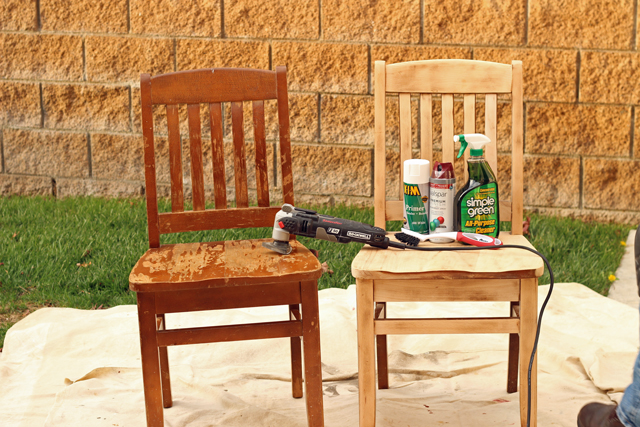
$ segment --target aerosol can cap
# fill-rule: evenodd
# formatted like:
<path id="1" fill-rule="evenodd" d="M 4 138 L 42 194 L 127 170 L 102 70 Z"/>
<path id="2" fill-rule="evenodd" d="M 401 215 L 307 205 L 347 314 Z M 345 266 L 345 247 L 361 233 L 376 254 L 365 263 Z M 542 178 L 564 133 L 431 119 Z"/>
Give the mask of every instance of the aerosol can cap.
<path id="1" fill-rule="evenodd" d="M 433 171 L 430 178 L 430 182 L 433 183 L 444 184 L 452 180 L 455 184 L 455 178 L 454 167 L 452 163 L 441 163 L 435 160 L 434 164 Z"/>
<path id="2" fill-rule="evenodd" d="M 405 184 L 424 184 L 429 182 L 430 172 L 430 163 L 428 160 L 420 159 L 412 159 L 404 161 L 404 171 L 403 176 Z"/>
<path id="3" fill-rule="evenodd" d="M 470 151 L 471 156 L 483 156 L 483 147 L 492 141 L 484 134 L 474 133 L 476 134 L 463 134 L 454 136 L 454 142 L 461 141 L 461 147 L 459 152 L 457 158 L 460 158 L 469 144 L 471 146 Z"/>

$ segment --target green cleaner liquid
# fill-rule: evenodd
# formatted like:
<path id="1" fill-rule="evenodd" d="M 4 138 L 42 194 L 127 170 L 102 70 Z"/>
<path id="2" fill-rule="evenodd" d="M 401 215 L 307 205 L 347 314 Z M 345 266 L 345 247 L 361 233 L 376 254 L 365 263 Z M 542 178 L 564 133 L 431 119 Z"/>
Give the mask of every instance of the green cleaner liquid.
<path id="1" fill-rule="evenodd" d="M 492 237 L 497 238 L 500 232 L 498 187 L 495 175 L 486 161 L 482 156 L 482 149 L 479 156 L 475 156 L 472 149 L 472 155 L 468 161 L 468 170 L 469 180 L 457 194 L 455 198 L 457 227 L 460 231 L 487 235 Z"/>

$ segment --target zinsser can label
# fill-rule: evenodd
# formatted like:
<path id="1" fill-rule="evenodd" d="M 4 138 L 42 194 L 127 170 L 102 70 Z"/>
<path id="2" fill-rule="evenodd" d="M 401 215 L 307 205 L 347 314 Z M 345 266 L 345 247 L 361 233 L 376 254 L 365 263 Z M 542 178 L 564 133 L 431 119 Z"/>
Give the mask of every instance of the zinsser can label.
<path id="1" fill-rule="evenodd" d="M 429 194 L 429 187 L 428 183 L 420 184 L 409 184 L 404 182 L 404 205 L 403 228 L 423 234 L 428 234 L 429 228 L 428 212 Z"/>

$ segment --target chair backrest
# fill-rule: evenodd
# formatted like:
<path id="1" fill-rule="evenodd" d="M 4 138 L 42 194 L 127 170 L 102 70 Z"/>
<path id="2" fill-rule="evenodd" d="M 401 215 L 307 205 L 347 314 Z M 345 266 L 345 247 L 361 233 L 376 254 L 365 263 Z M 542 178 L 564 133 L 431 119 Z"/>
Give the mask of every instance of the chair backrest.
<path id="1" fill-rule="evenodd" d="M 160 247 L 160 234 L 205 230 L 272 226 L 279 207 L 270 207 L 265 118 L 264 100 L 277 100 L 280 161 L 284 202 L 294 204 L 286 72 L 286 67 L 276 67 L 276 71 L 225 68 L 185 71 L 155 76 L 141 74 L 141 98 L 148 228 L 150 247 Z M 154 105 L 166 105 L 166 113 L 171 201 L 171 212 L 159 213 L 157 198 L 158 193 L 156 159 L 160 151 L 154 139 Z M 244 101 L 252 101 L 255 153 L 255 171 L 258 207 L 249 207 L 243 105 Z M 228 208 L 223 133 L 223 103 L 230 103 L 233 140 L 233 164 L 236 208 Z M 203 144 L 201 120 L 201 104 L 208 104 L 209 113 L 214 209 L 205 209 L 205 181 L 203 159 Z M 185 212 L 180 124 L 179 104 L 186 104 L 189 142 L 190 172 L 193 210 Z"/>
<path id="2" fill-rule="evenodd" d="M 402 188 L 403 165 L 404 161 L 412 158 L 411 95 L 419 95 L 420 158 L 433 162 L 433 109 L 434 95 L 441 97 L 442 113 L 441 131 L 442 137 L 442 161 L 454 163 L 456 153 L 454 149 L 454 98 L 459 96 L 463 99 L 464 133 L 476 133 L 476 95 L 484 94 L 485 122 L 484 132 L 493 142 L 485 147 L 485 156 L 498 179 L 497 132 L 497 115 L 498 95 L 510 93 L 512 123 L 511 128 L 511 201 L 500 200 L 500 220 L 512 222 L 512 234 L 522 234 L 523 200 L 523 110 L 522 61 L 513 61 L 512 65 L 470 60 L 425 60 L 391 64 L 387 65 L 384 61 L 376 61 L 374 87 L 375 101 L 375 130 L 374 191 L 375 225 L 386 229 L 386 221 L 402 220 L 403 212 L 402 189 L 399 190 L 400 200 L 386 200 L 387 156 L 385 140 L 386 122 L 385 107 L 388 93 L 398 93 L 400 140 L 399 144 L 400 172 L 399 184 Z M 465 167 L 465 180 L 457 178 L 457 189 L 465 183 L 467 171 Z"/>

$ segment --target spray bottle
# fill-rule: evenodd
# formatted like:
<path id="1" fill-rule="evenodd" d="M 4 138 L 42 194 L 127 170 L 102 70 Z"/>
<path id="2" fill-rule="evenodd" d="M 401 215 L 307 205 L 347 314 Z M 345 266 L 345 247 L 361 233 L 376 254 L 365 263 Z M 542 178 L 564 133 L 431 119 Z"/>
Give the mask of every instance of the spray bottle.
<path id="1" fill-rule="evenodd" d="M 469 180 L 456 195 L 456 223 L 459 231 L 482 234 L 497 238 L 499 234 L 499 209 L 498 186 L 496 178 L 488 163 L 483 156 L 483 146 L 491 142 L 489 138 L 482 134 L 466 134 L 454 136 L 454 142 L 461 141 L 461 147 L 457 157 L 462 157 L 468 143 L 471 147 L 468 162 L 468 172 Z"/>
<path id="2" fill-rule="evenodd" d="M 429 161 L 421 159 L 413 159 L 404 161 L 404 170 L 403 179 L 404 197 L 403 228 L 420 233 L 428 234 L 429 230 L 428 211 L 429 187 Z"/>

